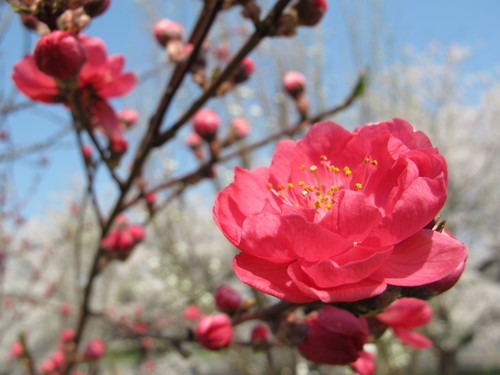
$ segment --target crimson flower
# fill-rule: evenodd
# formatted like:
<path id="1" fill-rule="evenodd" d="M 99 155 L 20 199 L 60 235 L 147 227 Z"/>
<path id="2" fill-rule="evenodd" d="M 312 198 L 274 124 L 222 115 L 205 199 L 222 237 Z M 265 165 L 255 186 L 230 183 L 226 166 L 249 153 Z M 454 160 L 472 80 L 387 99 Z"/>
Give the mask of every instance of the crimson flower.
<path id="1" fill-rule="evenodd" d="M 118 118 L 114 110 L 108 102 L 108 98 L 123 96 L 129 92 L 135 84 L 136 78 L 133 73 L 123 73 L 124 59 L 122 55 L 107 56 L 106 48 L 104 42 L 100 39 L 79 34 L 74 37 L 84 49 L 87 57 L 77 75 L 79 95 L 85 108 L 91 115 L 92 125 L 101 127 L 112 145 L 120 145 L 122 152 L 124 139 Z M 12 77 L 18 89 L 33 100 L 48 103 L 62 103 L 70 105 L 67 99 L 60 90 L 58 83 L 55 79 L 39 70 L 33 55 L 28 55 L 14 65 Z M 52 39 L 54 43 L 60 39 Z M 51 49 L 55 49 L 55 45 L 51 45 Z M 67 39 L 62 37 L 61 42 Z"/>
<path id="2" fill-rule="evenodd" d="M 415 348 L 424 348 L 432 346 L 432 341 L 420 334 L 412 331 L 412 329 L 425 325 L 431 320 L 432 308 L 422 300 L 414 298 L 400 298 L 394 302 L 380 314 L 377 314 L 374 318 L 391 328 L 396 336 L 405 344 Z"/>
<path id="3" fill-rule="evenodd" d="M 306 319 L 307 328 L 307 332 L 305 340 L 297 345 L 299 350 L 303 356 L 312 361 L 318 363 L 336 365 L 344 365 L 349 364 L 357 360 L 363 351 L 363 347 L 369 336 L 368 323 L 364 317 L 357 317 L 345 310 L 331 306 L 324 306 L 318 313 L 314 313 Z"/>
<path id="4" fill-rule="evenodd" d="M 234 259 L 233 268 L 240 279 L 254 288 L 289 302 L 301 303 L 319 300 L 326 302 L 342 301 L 351 302 L 379 295 L 390 285 L 403 286 L 418 286 L 438 281 L 451 273 L 465 260 L 467 252 L 465 245 L 451 236 L 423 228 L 434 219 L 446 201 L 447 173 L 445 161 L 423 132 L 415 131 L 409 123 L 400 119 L 364 125 L 351 132 L 332 122 L 322 122 L 314 125 L 302 140 L 283 140 L 279 142 L 270 167 L 259 167 L 249 171 L 236 167 L 235 181 L 217 194 L 214 210 L 215 222 L 229 241 L 241 251 Z"/>

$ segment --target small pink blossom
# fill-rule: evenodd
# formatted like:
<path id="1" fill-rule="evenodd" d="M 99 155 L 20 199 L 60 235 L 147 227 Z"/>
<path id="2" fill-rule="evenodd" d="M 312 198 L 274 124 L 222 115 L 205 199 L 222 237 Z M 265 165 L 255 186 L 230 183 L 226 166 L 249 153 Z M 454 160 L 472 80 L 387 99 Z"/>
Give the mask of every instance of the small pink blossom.
<path id="1" fill-rule="evenodd" d="M 247 55 L 242 61 L 239 67 L 231 79 L 234 84 L 238 84 L 243 82 L 249 79 L 249 78 L 254 71 L 255 69 L 255 64 L 253 60 L 249 57 Z"/>
<path id="2" fill-rule="evenodd" d="M 60 339 L 61 341 L 66 343 L 71 341 L 74 340 L 75 335 L 74 330 L 70 328 L 66 328 L 61 332 Z"/>
<path id="3" fill-rule="evenodd" d="M 202 311 L 200 307 L 196 305 L 189 305 L 184 309 L 183 314 L 184 319 L 185 319 L 189 321 L 196 321 L 201 315 Z"/>
<path id="4" fill-rule="evenodd" d="M 305 76 L 301 73 L 296 71 L 288 71 L 283 78 L 283 86 L 287 93 L 292 97 L 296 99 L 303 93 L 307 84 L 307 80 Z"/>
<path id="5" fill-rule="evenodd" d="M 427 305 L 425 301 L 414 298 L 400 298 L 394 302 L 382 313 L 375 316 L 374 318 L 391 328 L 396 336 L 405 344 L 418 349 L 432 346 L 432 341 L 417 332 L 413 332 L 413 329 L 420 327 L 426 324 L 431 320 L 432 312 L 431 306 Z"/>
<path id="6" fill-rule="evenodd" d="M 153 191 L 152 192 L 146 193 L 144 197 L 146 202 L 148 205 L 152 205 L 156 202 L 157 198 L 157 193 Z"/>
<path id="7" fill-rule="evenodd" d="M 210 140 L 215 136 L 220 125 L 220 119 L 218 115 L 214 110 L 208 108 L 204 108 L 199 110 L 194 114 L 193 119 L 193 125 L 194 129 L 199 136 L 205 139 Z"/>
<path id="8" fill-rule="evenodd" d="M 124 149 L 124 141 L 119 120 L 114 110 L 108 102 L 109 98 L 122 96 L 128 93 L 136 83 L 136 76 L 132 73 L 123 73 L 124 59 L 122 55 L 107 56 L 106 47 L 102 40 L 82 34 L 74 36 L 85 51 L 87 58 L 79 71 L 77 76 L 79 91 L 79 96 L 83 102 L 84 109 L 90 114 L 92 125 L 101 129 L 115 149 L 119 146 L 120 151 Z M 14 65 L 12 77 L 18 89 L 33 100 L 49 103 L 63 103 L 69 106 L 69 101 L 60 91 L 54 78 L 44 73 L 38 68 L 33 55 L 28 55 Z"/>
<path id="9" fill-rule="evenodd" d="M 362 351 L 358 359 L 354 362 L 350 364 L 351 368 L 355 371 L 360 375 L 370 375 L 375 373 L 376 365 L 376 358 L 375 354 L 366 351 Z"/>
<path id="10" fill-rule="evenodd" d="M 83 145 L 81 151 L 82 149 L 82 153 L 85 158 L 90 158 L 92 155 L 93 151 L 92 146 L 88 145 Z"/>
<path id="11" fill-rule="evenodd" d="M 137 111 L 132 109 L 126 108 L 124 108 L 118 112 L 118 117 L 120 121 L 124 124 L 126 128 L 129 128 L 136 124 L 138 117 L 139 116 Z"/>
<path id="12" fill-rule="evenodd" d="M 36 44 L 34 51 L 34 59 L 39 70 L 49 76 L 63 80 L 68 78 L 77 74 L 87 58 L 87 53 L 78 39 L 75 35 L 69 32 L 56 30 L 41 37 Z"/>
<path id="13" fill-rule="evenodd" d="M 212 315 L 202 316 L 199 321 L 195 330 L 195 334 L 196 338 L 203 347 L 212 350 L 219 350 L 229 346 L 233 335 L 233 327 L 229 316 L 223 313 L 219 313 Z"/>
<path id="14" fill-rule="evenodd" d="M 96 360 L 100 358 L 105 354 L 106 348 L 104 343 L 101 339 L 97 338 L 94 338 L 88 342 L 85 351 L 85 358 L 89 359 L 90 360 Z"/>
<path id="15" fill-rule="evenodd" d="M 191 148 L 197 148 L 201 146 L 203 142 L 203 140 L 198 133 L 190 133 L 186 139 L 186 144 Z"/>
<path id="16" fill-rule="evenodd" d="M 14 342 L 10 348 L 10 353 L 11 357 L 16 358 L 20 357 L 22 355 L 23 351 L 23 345 L 21 341 L 19 340 L 18 340 Z"/>
<path id="17" fill-rule="evenodd" d="M 71 305 L 72 304 L 70 304 L 66 302 L 62 302 L 59 307 L 59 311 L 63 316 L 67 316 L 71 314 L 73 309 Z"/>
<path id="18" fill-rule="evenodd" d="M 158 43 L 162 46 L 166 46 L 173 41 L 178 42 L 182 41 L 184 30 L 182 25 L 174 21 L 167 19 L 162 19 L 155 24 L 154 29 L 154 34 Z"/>
<path id="19" fill-rule="evenodd" d="M 237 311 L 240 307 L 242 301 L 242 297 L 240 293 L 234 289 L 227 285 L 223 284 L 218 287 L 216 291 L 214 296 L 216 305 L 218 309 L 229 314 L 232 314 Z"/>
<path id="20" fill-rule="evenodd" d="M 250 126 L 249 121 L 245 118 L 241 117 L 237 117 L 232 119 L 230 125 L 236 135 L 237 139 L 241 139 L 245 137 L 249 134 L 250 130 Z"/>
<path id="21" fill-rule="evenodd" d="M 329 303 L 339 301 L 350 302 L 379 295 L 390 285 L 413 287 L 435 282 L 448 275 L 464 262 L 467 255 L 466 246 L 450 236 L 425 228 L 438 214 L 446 199 L 447 173 L 445 160 L 423 132 L 415 131 L 406 120 L 394 120 L 361 126 L 351 133 L 332 121 L 314 124 L 304 138 L 298 141 L 284 140 L 279 142 L 270 167 L 260 167 L 249 171 L 236 167 L 234 182 L 218 193 L 213 214 L 217 225 L 232 244 L 241 250 L 232 263 L 238 277 L 253 288 L 290 302 L 301 303 L 319 300 Z"/>

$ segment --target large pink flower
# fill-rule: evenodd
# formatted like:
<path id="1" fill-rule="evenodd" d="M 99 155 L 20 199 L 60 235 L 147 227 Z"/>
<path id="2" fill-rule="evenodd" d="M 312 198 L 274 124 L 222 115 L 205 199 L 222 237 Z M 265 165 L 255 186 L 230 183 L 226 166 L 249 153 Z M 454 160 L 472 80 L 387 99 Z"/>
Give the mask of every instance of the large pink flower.
<path id="1" fill-rule="evenodd" d="M 87 59 L 80 69 L 77 79 L 81 97 L 86 108 L 92 116 L 93 124 L 101 127 L 111 143 L 120 143 L 123 139 L 120 123 L 114 110 L 107 101 L 108 98 L 122 96 L 128 93 L 134 87 L 136 80 L 135 74 L 129 72 L 123 73 L 124 59 L 122 55 L 107 56 L 106 48 L 104 42 L 100 39 L 81 34 L 75 37 L 85 51 Z M 18 89 L 33 100 L 49 103 L 63 103 L 70 105 L 60 91 L 57 83 L 54 78 L 43 73 L 38 68 L 33 55 L 28 55 L 14 65 L 12 77 Z"/>
<path id="2" fill-rule="evenodd" d="M 423 132 L 417 131 L 405 120 L 395 119 L 391 121 L 365 125 L 351 132 L 332 122 L 315 123 L 304 138 L 298 141 L 286 140 L 279 142 L 270 167 L 260 167 L 249 171 L 236 167 L 235 181 L 218 194 L 214 209 L 214 220 L 230 242 L 242 251 L 234 259 L 233 266 L 238 277 L 250 286 L 284 300 L 299 303 L 321 300 L 325 302 L 342 301 L 349 302 L 375 296 L 383 292 L 389 284 L 400 286 L 417 286 L 440 280 L 455 270 L 466 258 L 466 246 L 450 236 L 424 228 L 438 213 L 446 200 L 447 174 L 445 161 Z"/>

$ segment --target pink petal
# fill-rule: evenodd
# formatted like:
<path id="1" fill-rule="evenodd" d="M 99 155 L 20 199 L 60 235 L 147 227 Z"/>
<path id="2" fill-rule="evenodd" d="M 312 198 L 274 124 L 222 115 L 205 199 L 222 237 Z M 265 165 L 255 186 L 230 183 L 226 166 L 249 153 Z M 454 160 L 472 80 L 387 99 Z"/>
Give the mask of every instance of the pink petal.
<path id="1" fill-rule="evenodd" d="M 432 310 L 431 306 L 427 305 L 426 301 L 414 298 L 400 298 L 392 303 L 392 304 L 381 313 L 376 315 L 376 318 L 390 327 L 399 326 L 407 328 L 415 328 L 426 324 L 431 320 Z"/>
<path id="2" fill-rule="evenodd" d="M 356 283 L 348 283 L 332 288 L 317 288 L 311 280 L 302 270 L 299 264 L 293 262 L 288 268 L 288 274 L 293 282 L 302 292 L 313 300 L 320 300 L 326 303 L 335 302 L 352 302 L 367 298 L 373 297 L 383 292 L 386 288 L 387 284 L 373 280 L 367 279 L 362 280 Z"/>
<path id="3" fill-rule="evenodd" d="M 393 330 L 396 336 L 405 344 L 414 348 L 420 349 L 429 347 L 433 345 L 432 341 L 426 337 L 420 334 L 401 327 L 394 327 Z"/>
<path id="4" fill-rule="evenodd" d="M 467 254 L 467 250 L 464 244 L 444 234 L 435 231 L 423 229 L 414 235 L 406 240 L 396 245 L 391 255 L 386 261 L 370 278 L 376 280 L 383 281 L 389 284 L 401 286 L 415 286 L 433 282 L 438 280 L 449 274 L 453 270 L 464 260 Z"/>
<path id="5" fill-rule="evenodd" d="M 269 182 L 275 185 L 282 183 L 284 184 L 290 181 L 290 170 L 291 166 L 290 163 L 296 143 L 291 140 L 282 140 L 277 144 L 270 168 L 270 177 Z"/>
<path id="6" fill-rule="evenodd" d="M 370 375 L 374 373 L 376 368 L 376 358 L 375 354 L 365 351 L 361 351 L 358 359 L 350 365 L 354 371 L 361 375 Z"/>
<path id="7" fill-rule="evenodd" d="M 93 102 L 93 120 L 100 126 L 101 126 L 104 132 L 110 141 L 115 141 L 123 139 L 122 129 L 120 123 L 116 114 L 113 108 L 104 100 L 97 100 Z"/>
<path id="8" fill-rule="evenodd" d="M 292 282 L 287 274 L 288 263 L 274 263 L 254 257 L 245 253 L 240 253 L 233 259 L 233 268 L 240 280 L 252 287 L 263 292 L 271 295 L 283 300 L 294 303 L 305 303 L 313 301 L 316 298 L 311 298 L 300 291 Z"/>
<path id="9" fill-rule="evenodd" d="M 37 68 L 33 55 L 27 55 L 20 61 L 15 64 L 13 69 L 12 78 L 18 89 L 33 100 L 47 103 L 62 102 L 62 97 L 53 78 L 43 73 Z"/>

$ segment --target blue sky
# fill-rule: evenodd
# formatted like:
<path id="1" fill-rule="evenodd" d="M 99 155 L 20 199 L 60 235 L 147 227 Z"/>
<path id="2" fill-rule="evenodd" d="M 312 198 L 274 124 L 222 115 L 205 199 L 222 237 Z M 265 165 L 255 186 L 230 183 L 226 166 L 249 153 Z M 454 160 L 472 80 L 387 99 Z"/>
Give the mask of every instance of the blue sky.
<path id="1" fill-rule="evenodd" d="M 444 46 L 455 43 L 472 48 L 473 54 L 467 61 L 465 68 L 466 72 L 491 71 L 500 68 L 500 1 L 492 0 L 469 1 L 465 0 L 379 0 L 377 22 L 389 38 L 394 55 L 390 58 L 396 60 L 401 56 L 400 52 L 406 45 L 424 51 L 430 42 L 436 42 Z M 30 204 L 23 209 L 23 215 L 41 214 L 50 205 L 62 205 L 58 201 L 60 192 L 67 192 L 74 187 L 76 177 L 81 171 L 81 163 L 74 147 L 74 137 L 67 137 L 67 141 L 46 153 L 52 163 L 41 171 L 37 165 L 38 156 L 24 158 L 8 165 L 0 165 L 0 170 L 8 169 L 15 182 L 10 193 L 14 200 L 30 197 Z M 127 59 L 127 68 L 139 72 L 144 71 L 150 64 L 149 57 L 155 55 L 152 51 L 155 47 L 149 34 L 152 28 L 140 11 L 141 1 L 125 0 L 115 0 L 107 13 L 96 19 L 86 33 L 102 38 L 106 42 L 110 54 L 123 53 Z M 52 119 L 42 114 L 47 109 L 60 120 L 68 121 L 67 113 L 60 106 L 40 107 L 35 113 L 22 113 L 8 118 L 0 123 L 0 127 L 9 130 L 13 142 L 27 145 L 41 140 L 59 128 Z M 352 22 L 366 23 L 367 28 L 374 18 L 372 3 L 366 0 L 329 1 L 328 14 L 323 21 L 323 27 L 334 30 L 339 48 L 334 53 L 342 53 L 347 42 L 346 38 L 347 14 Z M 26 39 L 15 19 L 0 46 L 0 86 L 6 95 L 12 90 L 9 80 L 9 74 L 12 64 L 19 59 L 28 46 L 36 42 L 35 34 Z M 158 19 L 164 17 L 173 18 L 188 25 L 193 22 L 188 11 L 175 10 L 176 5 L 187 2 L 163 1 L 160 10 L 151 14 Z M 30 189 L 32 178 L 37 172 L 44 176 L 34 194 Z M 195 14 L 202 1 L 190 0 L 193 4 L 187 8 Z M 112 103 L 119 109 L 129 102 L 117 100 Z M 6 144 L 0 145 L 0 155 L 7 150 Z M 22 94 L 17 94 L 17 100 L 24 101 Z M 309 33 L 313 31 L 304 29 L 300 33 Z M 271 4 L 271 0 L 264 0 L 263 4 Z M 155 96 L 150 101 L 155 102 Z"/>

